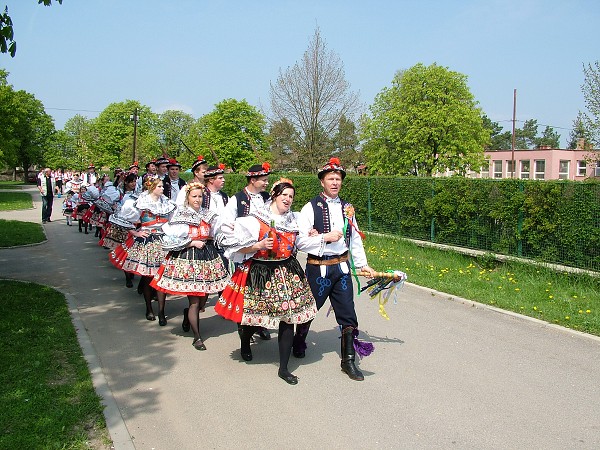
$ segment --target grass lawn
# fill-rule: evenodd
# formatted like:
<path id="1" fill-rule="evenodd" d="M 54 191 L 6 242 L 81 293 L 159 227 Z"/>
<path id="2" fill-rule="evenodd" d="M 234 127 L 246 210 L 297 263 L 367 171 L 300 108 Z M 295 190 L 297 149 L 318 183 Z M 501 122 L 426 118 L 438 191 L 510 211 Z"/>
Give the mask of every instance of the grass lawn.
<path id="1" fill-rule="evenodd" d="M 16 246 L 44 242 L 46 238 L 41 224 L 37 223 L 17 221 L 13 220 L 6 220 L 0 219 L 0 248 Z"/>
<path id="2" fill-rule="evenodd" d="M 564 273 L 530 264 L 511 262 L 498 262 L 488 257 L 476 258 L 454 252 L 421 247 L 413 243 L 397 238 L 368 235 L 365 244 L 369 265 L 377 270 L 400 270 L 407 273 L 409 282 L 503 309 L 512 311 L 566 327 L 600 336 L 600 278 L 588 275 Z"/>
<path id="3" fill-rule="evenodd" d="M 95 393 L 87 365 L 80 349 L 64 296 L 53 289 L 35 284 L 0 280 L 0 301 L 2 305 L 3 315 L 0 325 L 0 352 L 3 368 L 0 374 L 0 448 L 11 449 L 109 449 L 110 443 L 99 398 Z"/>
<path id="4" fill-rule="evenodd" d="M 22 186 L 23 186 L 27 185 L 23 182 L 21 181 L 1 181 L 0 184 L 0 189 L 18 189 Z"/>
<path id="5" fill-rule="evenodd" d="M 24 209 L 28 209 L 33 207 L 32 197 L 29 193 L 19 192 L 0 192 L 0 211 L 15 210 Z"/>

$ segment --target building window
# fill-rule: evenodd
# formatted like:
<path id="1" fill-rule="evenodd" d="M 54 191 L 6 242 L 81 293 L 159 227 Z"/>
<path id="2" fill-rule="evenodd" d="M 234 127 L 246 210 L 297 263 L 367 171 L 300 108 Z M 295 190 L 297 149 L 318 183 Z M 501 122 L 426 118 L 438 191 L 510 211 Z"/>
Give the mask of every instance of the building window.
<path id="1" fill-rule="evenodd" d="M 599 160 L 596 164 L 595 171 L 595 177 L 600 177 L 600 162 Z"/>
<path id="2" fill-rule="evenodd" d="M 494 178 L 502 178 L 502 161 L 500 160 L 494 160 L 493 162 Z"/>
<path id="3" fill-rule="evenodd" d="M 566 160 L 560 160 L 559 165 L 559 179 L 569 179 L 569 175 L 570 161 Z"/>
<path id="4" fill-rule="evenodd" d="M 530 160 L 522 160 L 520 163 L 520 178 L 523 179 L 529 179 L 530 177 Z"/>
<path id="5" fill-rule="evenodd" d="M 515 171 L 514 160 L 508 160 L 506 165 L 507 169 L 507 177 L 509 176 L 513 177 Z"/>
<path id="6" fill-rule="evenodd" d="M 535 174 L 534 178 L 542 180 L 545 179 L 545 160 L 536 160 L 534 161 L 535 167 Z"/>
<path id="7" fill-rule="evenodd" d="M 586 161 L 582 160 L 578 160 L 577 163 L 577 176 L 581 177 L 585 177 L 587 173 L 587 166 Z"/>

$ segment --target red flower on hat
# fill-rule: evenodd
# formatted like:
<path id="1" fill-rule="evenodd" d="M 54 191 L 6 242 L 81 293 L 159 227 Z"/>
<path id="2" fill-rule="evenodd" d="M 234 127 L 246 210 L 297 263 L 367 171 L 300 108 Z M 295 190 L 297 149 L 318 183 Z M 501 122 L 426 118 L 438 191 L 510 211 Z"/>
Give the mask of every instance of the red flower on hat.
<path id="1" fill-rule="evenodd" d="M 225 168 L 225 164 L 221 163 L 218 165 L 218 167 L 220 170 L 224 170 Z"/>
<path id="2" fill-rule="evenodd" d="M 341 166 L 341 162 L 340 162 L 339 158 L 335 157 L 331 157 L 329 163 L 332 165 Z"/>
<path id="3" fill-rule="evenodd" d="M 200 161 L 204 160 L 204 157 L 201 155 L 200 154 L 197 158 L 198 161 Z"/>
<path id="4" fill-rule="evenodd" d="M 171 158 L 169 160 L 170 165 L 171 164 L 177 164 L 177 161 L 175 159 Z"/>
<path id="5" fill-rule="evenodd" d="M 262 165 L 262 167 L 265 171 L 269 171 L 271 166 L 270 165 L 268 162 L 264 162 Z"/>

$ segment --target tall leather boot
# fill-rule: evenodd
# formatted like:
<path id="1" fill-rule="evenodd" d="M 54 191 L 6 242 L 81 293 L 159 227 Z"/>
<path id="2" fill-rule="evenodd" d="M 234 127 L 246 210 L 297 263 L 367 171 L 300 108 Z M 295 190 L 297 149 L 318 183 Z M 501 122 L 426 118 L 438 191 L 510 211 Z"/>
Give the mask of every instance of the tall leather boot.
<path id="1" fill-rule="evenodd" d="M 358 381 L 364 380 L 364 376 L 360 370 L 355 365 L 355 351 L 353 343 L 354 337 L 354 327 L 348 326 L 342 330 L 341 345 L 341 370 L 345 373 L 352 379 Z"/>
<path id="2" fill-rule="evenodd" d="M 310 321 L 296 326 L 296 332 L 293 339 L 293 346 L 292 353 L 294 357 L 299 358 L 304 358 L 307 347 L 306 342 L 306 338 L 309 331 L 312 320 Z"/>

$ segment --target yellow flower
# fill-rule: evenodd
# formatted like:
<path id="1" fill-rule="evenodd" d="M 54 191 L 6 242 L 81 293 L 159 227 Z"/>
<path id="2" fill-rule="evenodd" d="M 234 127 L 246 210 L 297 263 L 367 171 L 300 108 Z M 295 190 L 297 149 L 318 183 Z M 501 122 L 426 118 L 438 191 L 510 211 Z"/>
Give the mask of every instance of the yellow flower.
<path id="1" fill-rule="evenodd" d="M 553 297 L 553 295 L 549 295 L 549 297 L 547 298 L 552 299 Z"/>
<path id="2" fill-rule="evenodd" d="M 515 288 L 515 291 L 519 292 L 520 290 L 520 288 Z"/>
<path id="3" fill-rule="evenodd" d="M 583 313 L 583 310 L 579 310 L 578 313 L 581 314 Z"/>
<path id="4" fill-rule="evenodd" d="M 538 310 L 537 306 L 534 306 L 533 308 L 536 312 Z"/>
<path id="5" fill-rule="evenodd" d="M 565 316 L 566 321 L 567 320 L 570 320 L 570 316 Z"/>
<path id="6" fill-rule="evenodd" d="M 587 309 L 586 312 L 588 314 L 592 313 L 591 312 L 591 310 Z"/>

